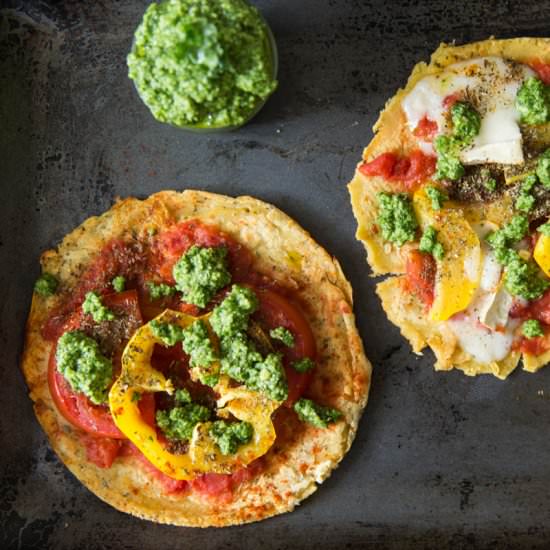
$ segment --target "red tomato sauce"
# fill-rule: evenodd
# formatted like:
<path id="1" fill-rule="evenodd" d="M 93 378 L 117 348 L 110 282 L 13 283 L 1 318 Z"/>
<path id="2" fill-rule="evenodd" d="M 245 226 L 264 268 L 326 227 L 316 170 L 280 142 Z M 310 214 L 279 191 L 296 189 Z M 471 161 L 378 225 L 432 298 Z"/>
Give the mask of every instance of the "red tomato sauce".
<path id="1" fill-rule="evenodd" d="M 290 367 L 292 361 L 303 357 L 316 358 L 315 342 L 309 323 L 289 291 L 279 286 L 276 282 L 252 269 L 252 256 L 248 249 L 218 229 L 196 220 L 176 224 L 157 236 L 148 249 L 143 245 L 114 240 L 107 244 L 83 274 L 78 285 L 53 312 L 42 329 L 43 336 L 53 342 L 48 369 L 48 381 L 53 400 L 61 414 L 82 432 L 82 441 L 89 461 L 102 468 L 110 468 L 116 458 L 132 454 L 139 457 L 146 470 L 159 480 L 167 493 L 197 492 L 222 503 L 230 501 L 236 487 L 260 473 L 263 463 L 260 459 L 230 475 L 206 474 L 189 482 L 175 480 L 159 471 L 142 454 L 117 428 L 107 406 L 93 404 L 85 395 L 74 392 L 65 378 L 56 370 L 55 351 L 58 338 L 68 330 L 93 330 L 93 325 L 80 307 L 86 293 L 93 290 L 101 294 L 105 305 L 119 315 L 125 315 L 135 328 L 160 314 L 167 306 L 194 315 L 200 314 L 200 309 L 173 297 L 151 302 L 146 285 L 147 280 L 162 281 L 173 285 L 172 268 L 176 261 L 194 244 L 202 246 L 225 246 L 228 250 L 228 263 L 233 282 L 252 285 L 259 298 L 260 306 L 254 317 L 266 330 L 280 326 L 288 328 L 295 335 L 295 344 L 291 349 L 281 345 L 277 351 L 282 353 L 289 387 L 289 397 L 285 405 L 291 406 L 308 387 L 315 369 L 305 373 L 299 373 Z M 183 369 L 187 363 L 187 356 L 181 351 L 181 344 L 170 348 L 156 346 L 152 360 L 154 367 L 165 372 L 174 361 L 180 361 Z M 141 413 L 148 425 L 155 425 L 156 400 L 154 394 L 144 394 L 139 403 Z M 121 293 L 113 293 L 110 283 L 117 274 L 125 276 L 127 290 Z M 119 348 L 113 355 L 115 378 L 120 368 L 120 356 L 125 343 L 116 339 L 117 334 L 112 334 L 113 341 Z M 212 302 L 220 303 L 226 292 L 225 288 Z"/>
<path id="2" fill-rule="evenodd" d="M 524 305 L 517 303 L 515 303 L 510 312 L 510 316 L 514 318 L 527 319 L 535 319 L 546 325 L 550 325 L 550 288 L 538 299 Z"/>
<path id="3" fill-rule="evenodd" d="M 544 62 L 540 59 L 535 59 L 529 63 L 529 66 L 536 72 L 538 76 L 546 85 L 550 85 L 550 64 Z"/>
<path id="4" fill-rule="evenodd" d="M 431 142 L 435 136 L 438 130 L 438 126 L 436 122 L 430 119 L 425 115 L 419 122 L 413 133 L 414 136 L 424 141 Z"/>
<path id="5" fill-rule="evenodd" d="M 462 91 L 458 91 L 445 96 L 442 102 L 443 107 L 447 109 L 450 109 L 454 104 L 462 99 Z"/>
<path id="6" fill-rule="evenodd" d="M 416 295 L 424 304 L 427 310 L 431 307 L 434 299 L 434 289 L 436 269 L 436 265 L 435 261 L 431 255 L 413 249 L 409 254 L 406 264 L 406 273 L 404 281 L 404 289 L 408 292 Z"/>
<path id="7" fill-rule="evenodd" d="M 548 327 L 544 327 L 545 335 L 540 337 L 529 338 L 522 337 L 519 342 L 514 348 L 520 351 L 529 355 L 536 356 L 540 355 L 546 351 L 550 350 L 550 331 Z"/>
<path id="8" fill-rule="evenodd" d="M 425 154 L 419 150 L 415 150 L 407 156 L 400 156 L 392 152 L 383 153 L 371 161 L 362 163 L 358 169 L 364 175 L 370 177 L 382 177 L 388 181 L 396 183 L 401 190 L 409 192 L 416 190 L 421 183 L 426 180 L 435 172 L 436 158 Z"/>
<path id="9" fill-rule="evenodd" d="M 153 249 L 153 258 L 151 266 L 160 276 L 165 281 L 173 283 L 172 269 L 177 260 L 193 245 L 208 247 L 226 246 L 228 252 L 228 265 L 234 281 L 240 280 L 250 269 L 252 262 L 252 256 L 246 247 L 239 243 L 230 236 L 214 227 L 203 223 L 197 220 L 191 220 L 176 225 L 159 235 L 155 242 Z"/>

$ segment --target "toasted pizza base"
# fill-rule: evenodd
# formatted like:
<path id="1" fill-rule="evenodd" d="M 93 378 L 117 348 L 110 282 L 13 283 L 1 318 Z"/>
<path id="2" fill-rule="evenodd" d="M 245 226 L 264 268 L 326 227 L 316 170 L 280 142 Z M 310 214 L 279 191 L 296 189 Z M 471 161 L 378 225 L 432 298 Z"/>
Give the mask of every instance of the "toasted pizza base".
<path id="1" fill-rule="evenodd" d="M 415 66 L 404 89 L 400 89 L 386 104 L 373 128 L 375 136 L 363 152 L 362 161 L 369 161 L 386 151 L 406 155 L 418 147 L 416 140 L 409 130 L 401 105 L 403 99 L 422 78 L 441 71 L 449 65 L 477 57 L 496 56 L 523 63 L 537 59 L 544 63 L 550 63 L 550 39 L 540 38 L 516 38 L 504 40 L 490 39 L 460 46 L 443 44 L 433 53 L 429 64 L 422 62 Z M 505 378 L 518 364 L 520 354 L 513 352 L 502 361 L 488 365 L 477 362 L 468 354 L 457 347 L 456 339 L 443 324 L 430 322 L 422 312 L 422 305 L 413 297 L 407 296 L 395 280 L 391 279 L 377 285 L 377 291 L 382 300 L 382 306 L 389 319 L 400 328 L 401 332 L 409 341 L 414 351 L 418 353 L 429 344 L 437 358 L 435 369 L 440 370 L 460 369 L 469 375 L 491 373 L 500 378 Z M 348 185 L 353 211 L 358 223 L 356 238 L 364 243 L 367 253 L 367 260 L 374 275 L 401 274 L 405 273 L 406 260 L 413 245 L 405 245 L 400 248 L 383 240 L 382 235 L 373 229 L 377 223 L 378 210 L 376 194 L 392 187 L 382 177 L 366 177 L 357 168 L 353 179 Z M 468 205 L 463 209 L 466 217 L 473 220 L 485 217 L 498 225 L 510 218 L 511 205 L 507 199 L 487 205 Z M 524 369 L 533 372 L 539 369 L 550 360 L 550 352 L 537 357 L 523 355 Z"/>
<path id="2" fill-rule="evenodd" d="M 81 274 L 109 240 L 155 229 L 160 231 L 175 223 L 195 219 L 214 225 L 248 247 L 255 259 L 254 269 L 291 288 L 303 306 L 318 346 L 317 371 L 310 389 L 311 395 L 328 401 L 344 413 L 344 419 L 325 429 L 318 429 L 306 424 L 272 448 L 264 458 L 265 468 L 258 476 L 241 484 L 230 503 L 222 504 L 195 493 L 176 495 L 166 494 L 158 480 L 145 471 L 137 457 L 118 457 L 110 469 L 102 469 L 87 461 L 81 432 L 68 423 L 55 407 L 48 388 L 47 369 L 52 343 L 43 339 L 39 331 L 56 303 L 57 297 L 44 298 L 34 294 L 27 325 L 22 367 L 38 419 L 57 454 L 77 478 L 99 497 L 119 510 L 157 522 L 189 526 L 223 526 L 251 522 L 292 510 L 301 500 L 310 495 L 340 462 L 353 441 L 362 410 L 366 404 L 371 376 L 371 366 L 365 356 L 353 315 L 351 289 L 337 261 L 325 251 L 294 221 L 275 207 L 250 197 L 235 198 L 198 191 L 171 192 L 165 190 L 142 201 L 132 198 L 120 201 L 103 215 L 91 218 L 65 237 L 58 249 L 45 252 L 41 259 L 43 270 L 56 275 L 65 289 L 75 286 Z"/>

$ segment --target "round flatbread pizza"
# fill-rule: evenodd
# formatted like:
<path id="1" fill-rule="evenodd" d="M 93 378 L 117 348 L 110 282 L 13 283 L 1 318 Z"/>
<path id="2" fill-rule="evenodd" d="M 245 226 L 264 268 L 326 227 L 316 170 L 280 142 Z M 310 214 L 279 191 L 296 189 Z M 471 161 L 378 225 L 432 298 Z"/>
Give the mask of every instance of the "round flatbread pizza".
<path id="1" fill-rule="evenodd" d="M 368 262 L 374 275 L 392 275 L 376 286 L 388 319 L 398 326 L 417 354 L 428 345 L 435 352 L 437 370 L 459 369 L 470 376 L 488 372 L 503 379 L 513 371 L 522 358 L 524 370 L 533 372 L 550 362 L 550 124 L 550 39 L 521 38 L 505 40 L 491 39 L 461 46 L 441 44 L 429 62 L 416 65 L 405 87 L 388 102 L 374 127 L 374 138 L 365 150 L 349 187 L 354 214 L 358 222 L 357 238 L 365 244 Z"/>
<path id="2" fill-rule="evenodd" d="M 27 327 L 22 367 L 38 419 L 58 456 L 77 478 L 101 499 L 118 509 L 152 521 L 189 526 L 222 526 L 251 522 L 291 510 L 327 478 L 348 451 L 367 400 L 371 370 L 354 322 L 351 288 L 337 261 L 312 240 L 309 234 L 277 208 L 248 196 L 235 198 L 191 190 L 181 192 L 163 191 L 143 200 L 131 198 L 119 202 L 101 216 L 88 219 L 41 258 L 42 274 L 36 283 Z"/>

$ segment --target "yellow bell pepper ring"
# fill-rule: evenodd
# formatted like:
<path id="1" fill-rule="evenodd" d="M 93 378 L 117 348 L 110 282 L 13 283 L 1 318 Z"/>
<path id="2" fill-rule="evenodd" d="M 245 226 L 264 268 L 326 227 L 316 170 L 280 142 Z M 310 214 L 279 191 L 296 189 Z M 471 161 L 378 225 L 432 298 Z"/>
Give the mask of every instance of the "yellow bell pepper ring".
<path id="1" fill-rule="evenodd" d="M 177 480 L 188 480 L 207 472 L 230 473 L 265 454 L 273 444 L 276 436 L 270 414 L 282 404 L 242 387 L 230 388 L 228 378 L 222 375 L 215 389 L 219 393 L 218 406 L 223 407 L 217 412 L 221 417 L 232 415 L 238 419 L 252 423 L 254 433 L 252 440 L 239 448 L 235 454 L 224 456 L 209 434 L 211 421 L 195 425 L 187 454 L 176 454 L 169 452 L 158 437 L 156 428 L 146 423 L 140 412 L 135 393 L 164 391 L 171 394 L 174 390 L 171 381 L 151 366 L 154 345 L 163 343 L 152 332 L 150 325 L 146 324 L 139 328 L 129 341 L 122 355 L 122 371 L 109 392 L 109 405 L 115 423 L 121 431 L 144 455 L 154 466 L 167 475 Z M 199 319 L 180 312 L 166 310 L 154 320 L 158 322 L 177 324 L 184 329 Z M 207 315 L 202 320 L 207 322 Z"/>
<path id="2" fill-rule="evenodd" d="M 536 262 L 542 270 L 547 276 L 550 276 L 550 237 L 543 234 L 540 234 L 534 249 L 533 256 Z"/>

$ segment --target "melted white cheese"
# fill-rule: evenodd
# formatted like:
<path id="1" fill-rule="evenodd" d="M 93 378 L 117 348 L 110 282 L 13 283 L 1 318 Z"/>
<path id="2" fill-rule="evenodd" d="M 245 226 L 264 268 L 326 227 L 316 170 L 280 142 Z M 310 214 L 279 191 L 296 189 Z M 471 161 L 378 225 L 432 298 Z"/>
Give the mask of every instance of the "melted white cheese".
<path id="1" fill-rule="evenodd" d="M 504 331 L 495 331 L 483 326 L 467 315 L 462 315 L 447 321 L 448 325 L 455 335 L 461 348 L 481 363 L 488 363 L 504 359 L 509 353 L 511 349 L 514 337 L 513 332 L 513 323 L 510 323 Z"/>
<path id="2" fill-rule="evenodd" d="M 502 266 L 496 261 L 495 254 L 485 242 L 485 236 L 498 227 L 490 222 L 484 222 L 477 224 L 471 224 L 482 242 L 482 252 L 483 258 L 479 286 L 470 304 L 465 312 L 447 321 L 448 325 L 456 336 L 460 347 L 478 361 L 482 363 L 486 363 L 503 359 L 507 356 L 511 349 L 514 337 L 514 329 L 517 323 L 509 319 L 509 314 L 513 301 L 512 297 L 502 285 Z"/>
<path id="3" fill-rule="evenodd" d="M 519 87 L 526 78 L 535 74 L 530 68 L 524 65 L 514 65 L 498 57 L 493 56 L 474 59 L 451 65 L 442 72 L 422 78 L 403 100 L 402 105 L 410 131 L 414 130 L 425 116 L 437 123 L 439 133 L 447 132 L 446 110 L 442 102 L 446 96 L 461 91 L 468 97 L 474 97 L 478 99 L 476 107 L 482 115 L 480 132 L 471 145 L 461 153 L 460 160 L 465 164 L 478 164 L 492 162 L 507 164 L 518 164 L 523 162 L 522 141 L 518 124 L 519 114 L 515 107 L 515 98 Z"/>

